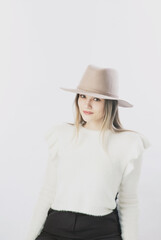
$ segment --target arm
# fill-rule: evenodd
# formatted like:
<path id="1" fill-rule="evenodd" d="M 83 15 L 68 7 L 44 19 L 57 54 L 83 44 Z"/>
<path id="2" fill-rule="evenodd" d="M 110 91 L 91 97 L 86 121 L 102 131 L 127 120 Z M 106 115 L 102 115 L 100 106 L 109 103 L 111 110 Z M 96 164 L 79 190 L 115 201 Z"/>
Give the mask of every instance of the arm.
<path id="1" fill-rule="evenodd" d="M 122 236 L 123 240 L 137 240 L 138 238 L 138 227 L 139 209 L 138 188 L 139 182 L 143 157 L 143 153 L 141 153 L 138 157 L 129 161 L 124 171 L 124 172 L 120 186 L 119 192 L 118 203 L 118 211 L 120 222 L 122 232 Z"/>
<path id="2" fill-rule="evenodd" d="M 50 156 L 48 159 L 48 160 L 45 177 L 44 182 L 39 194 L 38 198 L 32 217 L 30 225 L 30 231 L 28 232 L 27 239 L 25 240 L 35 240 L 35 239 L 40 233 L 43 228 L 47 215 L 49 209 L 54 199 L 55 192 L 56 174 L 56 169 L 55 162 L 51 160 Z"/>
<path id="3" fill-rule="evenodd" d="M 57 168 L 56 164 L 57 164 L 56 158 L 58 149 L 58 141 L 56 132 L 57 128 L 53 126 L 53 128 L 49 130 L 45 136 L 45 139 L 47 142 L 49 152 L 46 167 L 45 174 L 42 187 L 40 191 L 32 217 L 30 224 L 30 227 L 27 236 L 26 240 L 35 240 L 36 238 L 41 232 L 43 228 L 48 212 L 49 209 L 54 200 L 56 185 L 56 172 Z"/>

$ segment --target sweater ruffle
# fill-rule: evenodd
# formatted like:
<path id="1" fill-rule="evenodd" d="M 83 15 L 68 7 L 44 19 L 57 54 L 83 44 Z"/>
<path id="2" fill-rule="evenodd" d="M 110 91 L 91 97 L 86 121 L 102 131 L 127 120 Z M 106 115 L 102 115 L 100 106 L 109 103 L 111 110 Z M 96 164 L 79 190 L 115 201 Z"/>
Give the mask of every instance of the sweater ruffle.
<path id="1" fill-rule="evenodd" d="M 60 128 L 60 124 L 54 124 L 53 126 L 52 124 L 52 128 L 51 126 L 46 133 L 45 132 L 44 138 L 48 146 L 49 152 L 49 156 L 50 156 L 52 160 L 54 160 L 58 152 L 59 146 L 59 140 Z"/>
<path id="2" fill-rule="evenodd" d="M 148 138 L 144 135 L 138 132 L 136 133 L 134 133 L 134 137 L 133 138 L 133 133 L 131 136 L 129 140 L 131 143 L 128 148 L 127 151 L 126 155 L 129 160 L 131 159 L 135 159 L 137 158 L 144 153 L 145 149 L 148 149 L 151 145 L 151 144 Z"/>

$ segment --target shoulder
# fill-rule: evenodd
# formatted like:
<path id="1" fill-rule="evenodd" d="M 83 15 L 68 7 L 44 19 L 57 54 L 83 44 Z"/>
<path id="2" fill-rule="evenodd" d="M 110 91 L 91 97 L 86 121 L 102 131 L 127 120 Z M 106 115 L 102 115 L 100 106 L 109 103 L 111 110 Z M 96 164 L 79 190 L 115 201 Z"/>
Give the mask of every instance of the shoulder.
<path id="1" fill-rule="evenodd" d="M 68 136 L 67 132 L 72 132 L 69 129 L 70 125 L 69 125 L 65 122 L 61 122 L 59 123 L 55 123 L 51 125 L 51 126 L 47 128 L 43 135 L 43 138 L 47 144 L 47 145 L 49 148 L 50 153 L 53 159 L 55 155 L 59 150 L 58 150 L 60 146 L 59 146 L 62 141 L 62 139 L 67 139 L 69 138 L 65 136 Z"/>
<path id="2" fill-rule="evenodd" d="M 126 131 L 118 133 L 113 133 L 113 138 L 114 140 L 119 142 L 123 144 L 127 144 L 127 146 L 129 146 L 135 143 L 135 144 L 139 144 L 143 145 L 144 148 L 147 148 L 151 146 L 151 144 L 148 138 L 143 134 L 139 132 L 131 131 Z"/>
<path id="3" fill-rule="evenodd" d="M 62 134 L 64 134 L 72 129 L 70 128 L 73 128 L 74 124 L 65 122 L 61 122 L 59 123 L 55 123 L 53 124 L 49 127 L 47 129 L 44 134 L 45 139 L 53 138 L 58 137 Z"/>
<path id="4" fill-rule="evenodd" d="M 123 131 L 125 132 L 116 133 L 112 133 L 112 137 L 111 146 L 113 150 L 112 151 L 115 149 L 116 154 L 118 154 L 125 157 L 126 158 L 130 159 L 132 158 L 136 158 L 143 153 L 145 149 L 149 148 L 151 145 L 151 144 L 148 138 L 143 134 L 139 132 L 127 131 Z M 117 152 L 116 150 L 117 148 Z"/>

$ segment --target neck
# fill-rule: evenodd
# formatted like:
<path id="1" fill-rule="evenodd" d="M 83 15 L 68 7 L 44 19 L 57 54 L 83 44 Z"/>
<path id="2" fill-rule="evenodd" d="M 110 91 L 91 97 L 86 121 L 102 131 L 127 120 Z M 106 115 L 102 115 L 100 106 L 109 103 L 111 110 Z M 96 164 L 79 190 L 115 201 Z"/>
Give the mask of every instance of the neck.
<path id="1" fill-rule="evenodd" d="M 103 123 L 99 124 L 101 123 L 97 124 L 92 123 L 88 124 L 90 123 L 86 123 L 82 126 L 85 128 L 92 130 L 101 130 L 102 124 Z"/>

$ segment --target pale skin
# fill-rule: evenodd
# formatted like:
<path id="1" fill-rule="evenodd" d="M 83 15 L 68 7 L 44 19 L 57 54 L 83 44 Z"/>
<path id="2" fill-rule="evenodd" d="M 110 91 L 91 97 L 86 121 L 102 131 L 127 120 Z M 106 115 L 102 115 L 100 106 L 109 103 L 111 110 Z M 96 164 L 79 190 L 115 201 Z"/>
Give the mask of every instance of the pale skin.
<path id="1" fill-rule="evenodd" d="M 104 109 L 105 99 L 99 98 L 92 96 L 81 94 L 79 94 L 78 103 L 79 108 L 80 112 L 80 113 L 82 117 L 86 123 L 84 127 L 93 130 L 100 130 L 104 115 Z M 91 114 L 86 114 L 82 111 L 88 111 L 93 113 Z"/>

